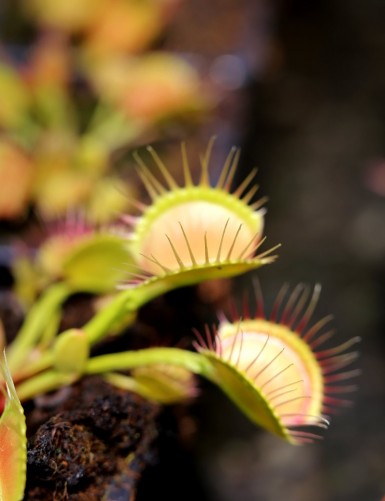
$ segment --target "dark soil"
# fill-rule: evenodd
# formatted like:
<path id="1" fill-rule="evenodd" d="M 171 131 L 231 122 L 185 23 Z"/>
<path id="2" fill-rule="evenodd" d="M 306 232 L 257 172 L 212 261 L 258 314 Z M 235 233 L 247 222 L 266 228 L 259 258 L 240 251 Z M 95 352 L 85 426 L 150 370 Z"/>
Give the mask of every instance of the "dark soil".
<path id="1" fill-rule="evenodd" d="M 36 399 L 36 406 L 28 415 L 28 429 L 31 434 L 28 445 L 28 482 L 25 499 L 41 501 L 54 499 L 80 501 L 104 499 L 109 500 L 135 500 L 137 482 L 143 469 L 150 464 L 155 463 L 154 440 L 158 435 L 156 420 L 159 410 L 158 406 L 148 402 L 136 395 L 114 389 L 98 378 L 86 378 L 74 387 L 61 390 L 51 397 Z"/>
<path id="2" fill-rule="evenodd" d="M 84 501 L 88 500 L 123 501 L 145 501 L 156 498 L 160 494 L 165 495 L 169 501 L 180 499 L 181 489 L 189 488 L 184 500 L 204 499 L 194 475 L 194 467 L 183 444 L 186 427 L 180 423 L 194 421 L 189 416 L 185 404 L 167 408 L 151 403 L 135 394 L 119 390 L 111 386 L 98 377 L 86 377 L 71 387 L 64 388 L 49 395 L 44 395 L 25 405 L 29 438 L 28 449 L 27 485 L 25 500 L 33 501 L 56 500 Z M 143 308 L 135 325 L 122 335 L 103 342 L 93 350 L 95 354 L 142 348 L 153 345 L 181 345 L 188 346 L 191 341 L 191 323 L 206 315 L 211 308 L 199 301 L 193 289 L 183 289 L 159 299 Z M 87 320 L 90 311 L 89 298 L 79 295 L 67 302 L 64 309 L 63 323 L 67 327 Z"/>

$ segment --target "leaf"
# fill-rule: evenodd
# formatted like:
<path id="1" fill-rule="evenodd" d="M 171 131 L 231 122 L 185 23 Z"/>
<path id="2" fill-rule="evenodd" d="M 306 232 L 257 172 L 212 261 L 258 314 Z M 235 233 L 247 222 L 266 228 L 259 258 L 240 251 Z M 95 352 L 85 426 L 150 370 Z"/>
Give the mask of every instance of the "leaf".
<path id="1" fill-rule="evenodd" d="M 165 404 L 170 404 L 183 401 L 191 398 L 197 394 L 197 391 L 192 373 L 184 368 L 163 364 L 147 366 L 137 368 L 132 371 L 132 377 L 115 373 L 109 373 L 104 377 L 108 382 L 120 388 L 133 391 L 150 400 Z"/>
<path id="2" fill-rule="evenodd" d="M 27 90 L 18 74 L 11 65 L 4 64 L 3 62 L 0 62 L 0 94 L 3 96 L 0 109 L 0 124 L 6 127 L 10 127 L 17 126 L 20 122 L 22 117 L 26 111 L 28 104 L 29 97 L 27 93 Z"/>
<path id="3" fill-rule="evenodd" d="M 125 267 L 131 260 L 124 241 L 120 238 L 114 235 L 107 235 L 97 234 L 78 245 L 69 255 L 63 264 L 63 272 L 67 282 L 76 289 L 91 292 L 99 293 L 114 290 L 118 282 L 121 281 L 126 273 Z"/>
<path id="4" fill-rule="evenodd" d="M 201 354 L 206 356 L 210 362 L 213 370 L 210 379 L 218 385 L 222 390 L 250 420 L 274 434 L 286 440 L 292 442 L 290 435 L 271 405 L 261 391 L 254 385 L 235 367 L 210 351 L 205 351 Z"/>
<path id="5" fill-rule="evenodd" d="M 0 358 L 0 371 L 3 381 L 1 381 L 0 391 L 4 397 L 5 401 L 3 413 L 0 418 L 0 501 L 19 501 L 23 499 L 26 480 L 26 428 L 24 412 L 17 395 L 6 361 L 5 354 L 2 354 Z"/>
<path id="6" fill-rule="evenodd" d="M 79 329 L 70 329 L 70 330 L 59 335 L 54 346 L 53 352 L 54 358 L 54 365 L 57 370 L 61 372 L 75 374 L 81 374 L 89 357 L 89 344 L 85 332 Z"/>
<path id="7" fill-rule="evenodd" d="M 240 275 L 270 263 L 274 262 L 276 256 L 263 257 L 257 256 L 256 257 L 242 260 L 230 260 L 219 263 L 212 263 L 197 265 L 179 269 L 175 271 L 168 271 L 159 276 L 152 276 L 141 283 L 139 283 L 138 288 L 141 286 L 151 288 L 151 286 L 156 287 L 165 292 L 179 287 L 183 287 L 189 285 L 194 285 L 207 280 L 225 278 L 229 278 Z M 121 288 L 125 288 L 124 284 Z"/>

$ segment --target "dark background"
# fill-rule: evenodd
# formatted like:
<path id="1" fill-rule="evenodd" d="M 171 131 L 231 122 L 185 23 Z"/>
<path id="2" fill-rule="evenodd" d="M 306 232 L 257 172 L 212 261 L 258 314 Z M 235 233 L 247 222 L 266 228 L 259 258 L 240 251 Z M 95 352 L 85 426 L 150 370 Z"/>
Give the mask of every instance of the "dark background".
<path id="1" fill-rule="evenodd" d="M 292 447 L 254 428 L 214 389 L 204 392 L 198 404 L 198 443 L 194 445 L 198 471 L 206 488 L 208 499 L 218 501 L 379 501 L 385 494 L 385 333 L 384 310 L 385 229 L 385 3 L 381 0 L 267 1 L 233 2 L 227 1 L 187 2 L 170 40 L 181 50 L 200 54 L 200 63 L 217 79 L 216 64 L 218 55 L 231 54 L 239 58 L 239 79 L 233 77 L 238 65 L 231 66 L 220 81 L 227 88 L 215 119 L 202 134 L 207 139 L 211 132 L 219 135 L 217 146 L 218 158 L 234 143 L 243 147 L 242 166 L 245 174 L 256 164 L 259 168 L 257 179 L 261 186 L 260 194 L 269 196 L 266 231 L 270 245 L 282 242 L 277 263 L 261 270 L 258 275 L 269 305 L 283 283 L 322 283 L 323 292 L 315 317 L 334 313 L 337 344 L 354 336 L 361 336 L 359 391 L 353 395 L 354 406 L 335 416 L 323 442 L 312 446 Z"/>

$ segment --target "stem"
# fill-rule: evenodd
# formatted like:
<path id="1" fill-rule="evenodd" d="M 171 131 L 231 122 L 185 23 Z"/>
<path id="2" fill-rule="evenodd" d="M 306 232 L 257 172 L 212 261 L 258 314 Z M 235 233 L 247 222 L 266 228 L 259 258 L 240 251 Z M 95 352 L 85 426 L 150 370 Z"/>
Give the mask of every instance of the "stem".
<path id="1" fill-rule="evenodd" d="M 52 351 L 46 351 L 41 353 L 37 359 L 27 363 L 24 367 L 20 369 L 14 374 L 15 380 L 23 380 L 31 377 L 35 375 L 52 367 L 54 359 Z"/>
<path id="2" fill-rule="evenodd" d="M 60 305 L 72 292 L 65 283 L 58 283 L 49 288 L 36 304 L 32 308 L 16 338 L 9 348 L 7 356 L 12 373 L 25 377 L 29 377 L 52 366 L 52 353 L 43 353 L 39 359 L 28 364 L 28 367 L 21 368 L 29 353 L 39 341 L 44 332 L 47 323 L 55 311 Z M 112 302 L 93 317 L 84 327 L 84 331 L 87 335 L 90 344 L 94 343 L 102 338 L 117 321 L 125 316 L 130 312 L 134 312 L 144 304 L 159 295 L 166 292 L 172 287 L 164 281 L 151 281 L 134 288 L 125 290 L 116 296 Z"/>
<path id="3" fill-rule="evenodd" d="M 88 361 L 84 374 L 96 374 L 113 371 L 131 369 L 136 367 L 160 364 L 172 365 L 182 367 L 192 372 L 203 376 L 215 382 L 212 366 L 207 358 L 200 354 L 176 348 L 152 348 L 135 351 L 131 351 L 95 357 Z M 35 376 L 17 385 L 17 394 L 21 400 L 26 400 L 34 397 L 38 395 L 70 384 L 77 380 L 82 375 L 65 373 L 51 369 Z"/>
<path id="4" fill-rule="evenodd" d="M 18 385 L 16 389 L 18 396 L 20 400 L 27 400 L 43 393 L 54 390 L 73 383 L 79 378 L 79 374 L 71 374 L 58 372 L 54 370 L 50 370 L 36 376 Z"/>
<path id="5" fill-rule="evenodd" d="M 111 327 L 130 310 L 129 304 L 131 295 L 131 290 L 126 290 L 119 294 L 105 307 L 98 312 L 92 319 L 87 322 L 83 328 L 83 330 L 86 334 L 90 344 L 94 343 L 99 340 L 105 335 L 106 335 Z"/>
<path id="6" fill-rule="evenodd" d="M 64 283 L 57 283 L 48 288 L 39 299 L 32 307 L 25 320 L 17 336 L 7 351 L 7 356 L 8 364 L 12 373 L 17 373 L 18 368 L 23 364 L 28 354 L 38 341 L 51 317 L 73 291 Z"/>
<path id="7" fill-rule="evenodd" d="M 205 377 L 213 381 L 214 375 L 212 365 L 206 357 L 198 353 L 188 351 L 176 348 L 150 348 L 136 351 L 131 351 L 94 357 L 88 361 L 85 371 L 88 374 L 97 374 L 106 372 L 131 369 L 142 366 L 161 364 L 172 365 L 182 367 L 194 373 Z"/>
<path id="8" fill-rule="evenodd" d="M 97 313 L 83 328 L 84 331 L 87 335 L 89 343 L 92 344 L 96 342 L 106 335 L 113 325 L 129 313 L 137 310 L 152 299 L 165 293 L 172 289 L 172 283 L 162 280 L 153 280 L 129 289 L 127 289 L 118 294 L 108 305 Z"/>

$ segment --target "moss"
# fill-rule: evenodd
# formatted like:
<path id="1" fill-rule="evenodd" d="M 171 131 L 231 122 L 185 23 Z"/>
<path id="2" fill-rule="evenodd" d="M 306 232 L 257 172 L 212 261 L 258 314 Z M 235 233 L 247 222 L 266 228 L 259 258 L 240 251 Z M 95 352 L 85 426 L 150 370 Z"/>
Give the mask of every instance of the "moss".
<path id="1" fill-rule="evenodd" d="M 25 500 L 43 501 L 47 499 L 80 501 L 102 499 L 106 492 L 124 486 L 127 500 L 134 499 L 137 481 L 142 471 L 153 455 L 151 445 L 157 434 L 155 420 L 159 408 L 132 394 L 120 392 L 103 383 L 97 378 L 89 378 L 68 393 L 59 406 L 55 407 L 55 414 L 46 421 L 48 405 L 46 400 L 30 413 L 31 426 L 36 419 L 34 434 L 29 438 L 28 451 L 27 489 Z"/>

